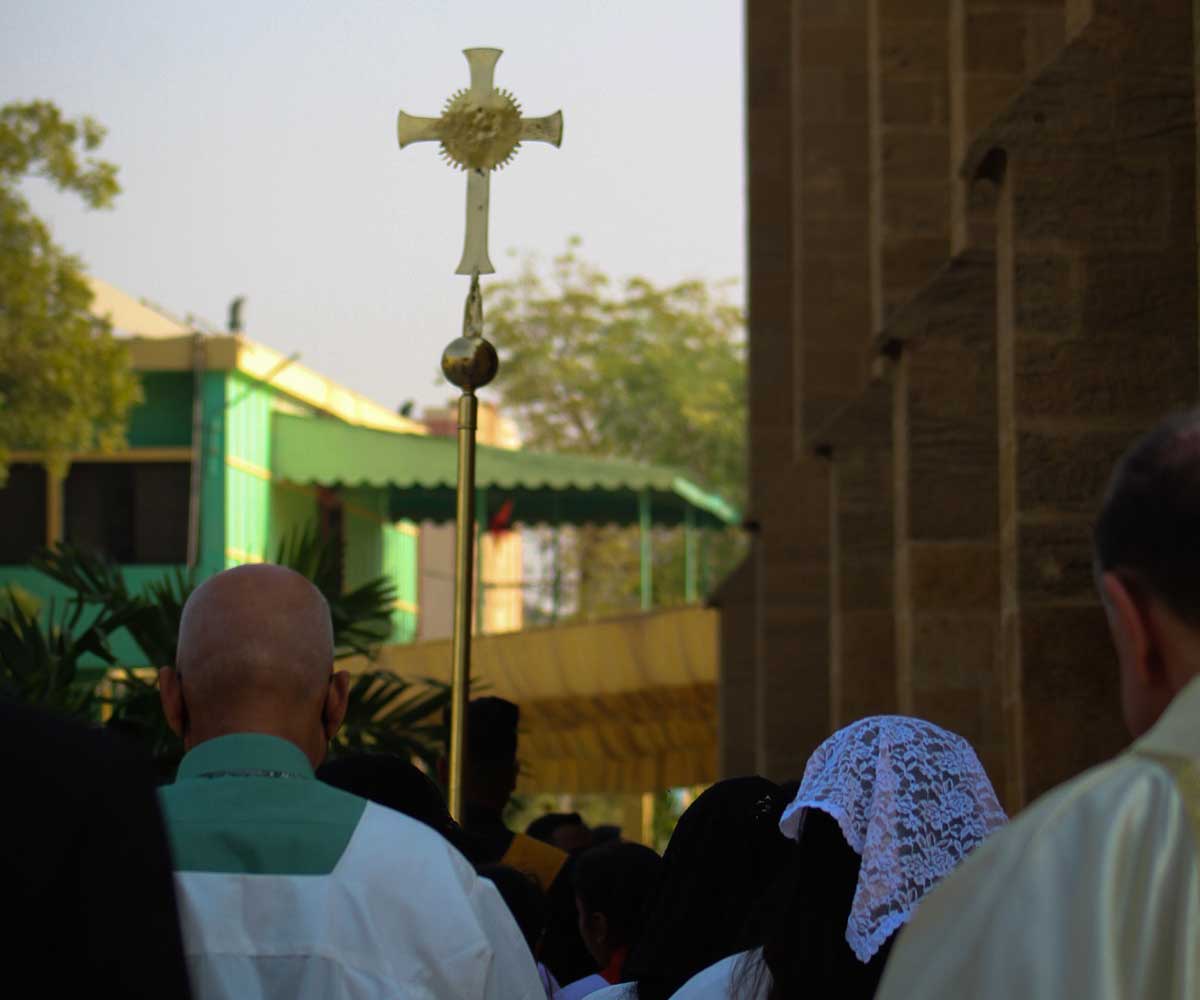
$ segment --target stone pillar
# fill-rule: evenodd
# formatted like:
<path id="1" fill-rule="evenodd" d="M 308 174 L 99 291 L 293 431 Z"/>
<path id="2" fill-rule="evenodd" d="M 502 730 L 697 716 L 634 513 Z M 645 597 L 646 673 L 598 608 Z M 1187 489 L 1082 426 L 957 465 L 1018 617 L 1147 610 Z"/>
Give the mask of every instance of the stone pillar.
<path id="1" fill-rule="evenodd" d="M 999 705 L 999 553 L 998 546 L 994 264 L 992 254 L 978 251 L 956 257 L 922 293 L 902 310 L 888 330 L 902 336 L 902 348 L 893 378 L 893 432 L 895 491 L 896 656 L 900 711 L 925 718 L 958 732 L 974 745 L 998 789 L 1004 785 L 1004 734 Z"/>
<path id="2" fill-rule="evenodd" d="M 972 138 L 985 129 L 1057 53 L 1065 41 L 1065 20 L 1062 0 L 950 0 L 949 58 L 951 197 L 951 235 L 955 253 L 971 247 L 991 248 L 995 240 L 995 186 L 988 184 L 976 184 L 958 174 Z"/>
<path id="3" fill-rule="evenodd" d="M 1009 800 L 1023 803 L 1117 750 L 1129 740 L 1121 724 L 1115 659 L 1091 578 L 1091 526 L 1112 466 L 1135 437 L 1171 410 L 1195 404 L 1198 379 L 1192 12 L 1188 0 L 1142 1 L 1106 6 L 1082 26 L 1055 67 L 1024 95 L 1000 134 L 1009 138 L 998 224 L 997 261 L 998 379 L 1005 701 L 1009 730 Z"/>
<path id="4" fill-rule="evenodd" d="M 867 715 L 893 713 L 897 710 L 893 613 L 893 478 L 890 426 L 891 388 L 882 377 L 867 386 L 862 396 L 823 434 L 819 450 L 830 458 L 830 729 L 835 729 Z"/>
<path id="5" fill-rule="evenodd" d="M 803 20 L 788 1 L 746 3 L 746 41 L 749 53 L 747 87 L 748 183 L 750 471 L 748 516 L 755 526 L 755 766 L 759 772 L 778 779 L 799 776 L 810 751 L 828 734 L 828 626 L 827 472 L 823 463 L 805 456 L 800 435 L 802 405 L 799 253 L 798 186 L 795 137 L 800 76 L 794 61 Z"/>
<path id="6" fill-rule="evenodd" d="M 829 684 L 828 470 L 825 462 L 813 459 L 777 470 L 770 496 L 763 502 L 760 534 L 755 548 L 758 558 L 758 739 L 756 755 L 757 771 L 777 781 L 800 777 L 809 755 L 828 734 L 830 689 Z"/>
<path id="7" fill-rule="evenodd" d="M 867 0 L 869 59 L 870 167 L 870 229 L 871 333 L 881 329 L 895 309 L 912 297 L 947 259 L 949 252 L 950 199 L 946 181 L 950 173 L 948 60 L 949 0 Z"/>
<path id="8" fill-rule="evenodd" d="M 864 351 L 870 329 L 867 246 L 869 201 L 867 63 L 868 57 L 866 8 L 862 2 L 840 3 L 816 0 L 792 4 L 794 114 L 793 123 L 795 242 L 799 282 L 794 325 L 800 340 L 798 383 L 801 395 L 796 438 L 799 447 L 866 383 Z"/>

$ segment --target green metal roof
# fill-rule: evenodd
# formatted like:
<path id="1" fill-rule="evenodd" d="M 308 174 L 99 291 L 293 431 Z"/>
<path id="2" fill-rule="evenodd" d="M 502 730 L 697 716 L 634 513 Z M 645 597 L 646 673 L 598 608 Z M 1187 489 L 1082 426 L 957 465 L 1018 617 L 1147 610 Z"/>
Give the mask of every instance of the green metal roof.
<path id="1" fill-rule="evenodd" d="M 570 455 L 507 450 L 480 445 L 477 452 L 477 489 L 486 490 L 490 512 L 511 499 L 513 520 L 520 523 L 597 523 L 630 524 L 639 522 L 639 495 L 650 495 L 652 520 L 659 525 L 680 525 L 691 508 L 696 526 L 719 527 L 740 522 L 740 512 L 717 495 L 709 493 L 674 470 L 625 461 Z M 351 425 L 333 419 L 274 413 L 271 449 L 272 474 L 282 480 L 326 486 L 370 486 L 388 489 L 392 518 L 420 521 L 450 521 L 455 517 L 457 450 L 456 439 L 389 432 Z"/>

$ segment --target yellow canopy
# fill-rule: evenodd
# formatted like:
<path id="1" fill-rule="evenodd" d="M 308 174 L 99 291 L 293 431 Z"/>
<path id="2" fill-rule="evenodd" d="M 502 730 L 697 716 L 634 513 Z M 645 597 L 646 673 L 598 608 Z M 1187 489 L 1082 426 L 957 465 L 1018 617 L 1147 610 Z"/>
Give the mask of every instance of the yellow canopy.
<path id="1" fill-rule="evenodd" d="M 603 621 L 474 638 L 472 646 L 472 672 L 475 691 L 514 700 L 521 708 L 520 757 L 523 767 L 519 793 L 644 793 L 672 787 L 710 783 L 716 780 L 716 689 L 718 666 L 718 613 L 708 608 L 689 607 Z M 450 640 L 385 647 L 377 665 L 407 677 L 449 681 L 451 659 Z"/>

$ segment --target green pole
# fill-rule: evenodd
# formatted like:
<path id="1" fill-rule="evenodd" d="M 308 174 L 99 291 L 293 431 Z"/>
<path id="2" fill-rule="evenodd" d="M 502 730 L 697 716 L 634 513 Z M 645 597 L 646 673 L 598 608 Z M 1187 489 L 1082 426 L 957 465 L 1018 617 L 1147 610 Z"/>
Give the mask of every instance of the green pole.
<path id="1" fill-rule="evenodd" d="M 708 595 L 711 570 L 710 563 L 709 530 L 701 530 L 699 540 L 699 564 L 700 586 L 701 593 Z"/>
<path id="2" fill-rule="evenodd" d="M 653 601 L 652 560 L 652 530 L 650 494 L 644 491 L 639 497 L 640 559 L 640 575 L 641 609 L 646 612 L 651 609 Z"/>
<path id="3" fill-rule="evenodd" d="M 684 553 L 685 599 L 687 603 L 694 603 L 697 599 L 697 558 L 696 545 L 697 541 L 693 508 L 689 505 L 685 509 L 684 532 Z"/>
<path id="4" fill-rule="evenodd" d="M 484 631 L 485 596 L 484 573 L 483 546 L 488 524 L 487 493 L 486 488 L 477 488 L 475 505 L 477 560 L 475 579 L 475 631 L 477 635 L 482 635 Z"/>

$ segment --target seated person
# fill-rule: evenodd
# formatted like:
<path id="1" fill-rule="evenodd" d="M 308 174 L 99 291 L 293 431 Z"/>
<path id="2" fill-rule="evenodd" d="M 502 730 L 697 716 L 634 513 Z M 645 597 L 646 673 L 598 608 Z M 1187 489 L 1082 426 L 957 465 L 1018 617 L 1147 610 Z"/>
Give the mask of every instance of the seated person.
<path id="1" fill-rule="evenodd" d="M 601 971 L 566 986 L 556 996 L 556 1000 L 579 1000 L 609 985 L 622 982 L 622 970 L 629 952 L 641 936 L 643 912 L 647 901 L 655 890 L 661 870 L 662 859 L 651 849 L 640 844 L 616 842 L 584 852 L 575 863 L 574 884 L 581 937 Z"/>
<path id="2" fill-rule="evenodd" d="M 874 996 L 897 931 L 909 920 L 923 897 L 1006 819 L 991 785 L 971 746 L 959 736 L 921 720 L 897 716 L 864 718 L 832 735 L 811 756 L 796 797 L 783 813 L 780 829 L 797 842 L 787 869 L 750 922 L 745 935 L 762 946 L 728 958 L 698 974 L 675 995 L 680 1000 L 781 1000 L 813 996 L 868 1000 Z"/>
<path id="3" fill-rule="evenodd" d="M 186 752 L 175 783 L 160 792 L 174 861 L 184 943 L 195 996 L 207 1000 L 428 996 L 506 1000 L 540 1000 L 545 995 L 527 947 L 495 888 L 440 836 L 422 823 L 319 782 L 314 775 L 347 708 L 348 675 L 334 670 L 330 611 L 318 590 L 303 576 L 282 567 L 260 564 L 220 572 L 192 592 L 182 613 L 176 665 L 160 670 L 161 697 L 168 722 L 183 740 Z"/>

